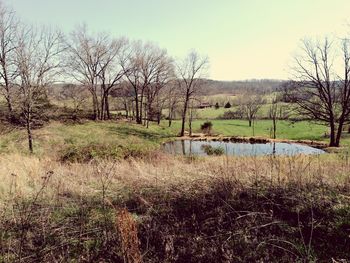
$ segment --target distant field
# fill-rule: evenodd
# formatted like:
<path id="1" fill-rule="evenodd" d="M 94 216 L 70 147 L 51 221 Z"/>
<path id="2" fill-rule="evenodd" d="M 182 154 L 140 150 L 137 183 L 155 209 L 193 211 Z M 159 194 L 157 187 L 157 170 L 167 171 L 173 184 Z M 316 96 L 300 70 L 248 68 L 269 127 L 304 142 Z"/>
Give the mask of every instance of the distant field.
<path id="1" fill-rule="evenodd" d="M 203 96 L 202 100 L 210 103 L 213 105 L 218 102 L 221 107 L 216 110 L 214 106 L 210 108 L 200 109 L 195 109 L 195 119 L 216 119 L 221 117 L 227 111 L 233 111 L 237 110 L 238 106 L 233 106 L 230 108 L 226 108 L 222 107 L 229 101 L 231 105 L 235 105 L 237 96 L 230 94 L 215 94 L 217 95 Z M 271 105 L 271 100 L 274 94 L 269 94 L 264 97 L 267 103 L 261 106 L 257 114 L 257 118 L 268 118 Z M 112 114 L 120 114 L 125 115 L 125 110 L 114 110 L 123 106 L 119 103 L 117 98 L 110 97 L 110 106 Z M 73 102 L 70 100 L 64 100 L 64 101 L 52 99 L 52 104 L 62 107 L 73 107 Z M 92 110 L 92 102 L 90 96 L 83 104 L 83 110 Z M 168 116 L 168 109 L 166 108 L 162 111 L 164 116 Z M 279 103 L 285 106 L 291 106 L 287 103 Z M 176 118 L 180 118 L 179 114 Z"/>
<path id="2" fill-rule="evenodd" d="M 198 119 L 204 119 L 202 120 L 209 119 L 217 119 L 224 115 L 225 112 L 230 111 L 236 111 L 238 108 L 238 106 L 234 106 L 230 108 L 219 107 L 221 108 L 216 109 L 215 107 L 200 109 L 195 109 L 194 114 L 195 118 Z M 271 105 L 272 104 L 265 104 L 263 105 L 262 105 L 257 114 L 257 118 L 268 118 Z M 123 110 L 120 110 L 116 111 L 111 111 L 111 113 L 116 114 L 120 114 L 125 115 L 125 111 Z M 164 116 L 168 116 L 168 109 L 163 109 L 162 113 Z M 287 105 L 289 104 L 285 103 L 282 105 L 289 106 Z M 178 119 L 181 116 L 177 116 Z M 292 116 L 296 116 L 295 114 Z"/>
<path id="3" fill-rule="evenodd" d="M 270 133 L 272 126 L 272 120 L 259 120 L 255 122 L 254 129 L 254 134 L 253 132 L 253 128 L 248 126 L 248 121 L 244 120 L 210 120 L 213 124 L 213 132 L 216 133 L 229 136 L 257 136 L 270 137 L 271 133 Z M 278 121 L 277 126 L 277 138 L 284 139 L 294 139 L 292 140 L 303 139 L 310 140 L 327 141 L 324 135 L 327 130 L 326 126 L 305 121 L 298 122 L 294 123 L 287 121 Z M 197 120 L 193 122 L 193 126 L 194 130 L 198 131 L 200 130 L 200 126 L 203 122 L 203 120 Z M 173 129 L 180 128 L 180 121 L 175 121 Z"/>
<path id="4" fill-rule="evenodd" d="M 225 112 L 230 111 L 236 111 L 238 108 L 238 106 L 234 106 L 230 108 L 219 107 L 221 108 L 215 109 L 215 107 L 202 109 L 197 109 L 196 112 L 196 117 L 199 119 L 216 119 L 223 115 Z M 262 105 L 257 114 L 257 118 L 268 118 L 271 105 L 271 103 L 267 103 L 267 104 Z M 288 103 L 281 103 L 279 104 L 284 106 L 286 107 L 291 105 L 288 104 Z"/>
<path id="5" fill-rule="evenodd" d="M 209 103 L 215 104 L 217 102 L 222 105 L 229 101 L 230 103 L 234 101 L 237 97 L 236 95 L 232 94 L 214 94 L 216 95 L 203 96 L 202 99 L 204 101 L 211 102 Z"/>

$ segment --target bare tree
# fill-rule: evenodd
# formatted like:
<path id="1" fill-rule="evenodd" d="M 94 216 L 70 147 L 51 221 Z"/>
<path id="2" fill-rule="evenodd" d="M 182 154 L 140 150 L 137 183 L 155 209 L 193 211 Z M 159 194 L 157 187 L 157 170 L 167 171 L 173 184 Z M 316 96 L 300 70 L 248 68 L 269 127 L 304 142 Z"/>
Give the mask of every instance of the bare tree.
<path id="1" fill-rule="evenodd" d="M 86 26 L 82 26 L 77 28 L 72 32 L 67 44 L 69 48 L 67 54 L 67 59 L 66 57 L 67 64 L 66 68 L 69 75 L 80 84 L 87 86 L 92 96 L 93 110 L 94 119 L 98 119 L 98 109 L 99 111 L 97 96 L 97 83 L 98 67 L 98 63 L 102 55 L 100 54 L 101 52 L 97 47 L 102 40 L 97 40 L 97 41 L 90 36 L 88 34 Z"/>
<path id="2" fill-rule="evenodd" d="M 280 107 L 276 98 L 273 98 L 272 102 L 270 106 L 269 113 L 269 117 L 272 121 L 272 138 L 275 139 L 276 139 L 277 123 L 278 119 L 278 115 L 280 111 Z"/>
<path id="3" fill-rule="evenodd" d="M 110 119 L 109 96 L 111 91 L 117 87 L 117 85 L 122 79 L 124 75 L 124 69 L 119 65 L 119 60 L 125 58 L 125 54 L 128 41 L 125 38 L 113 39 L 112 40 L 107 38 L 104 43 L 102 43 L 105 50 L 104 55 L 99 62 L 98 81 L 100 85 L 101 90 L 100 91 L 101 96 L 100 101 L 100 114 L 99 119 Z"/>
<path id="4" fill-rule="evenodd" d="M 158 125 L 161 117 L 162 107 L 164 102 L 164 98 L 162 96 L 162 92 L 168 83 L 173 79 L 174 73 L 173 63 L 171 58 L 167 56 L 166 52 L 163 51 L 160 55 L 162 55 L 155 60 L 156 64 L 152 66 L 155 67 L 154 77 L 152 81 L 148 84 L 145 91 L 146 95 L 147 115 L 147 128 L 149 124 L 149 120 L 153 118 L 154 114 L 157 118 Z"/>
<path id="5" fill-rule="evenodd" d="M 133 106 L 134 102 L 134 98 L 131 85 L 128 81 L 124 81 L 118 84 L 118 89 L 113 90 L 112 95 L 111 93 L 112 96 L 117 98 L 115 107 L 118 109 L 123 109 L 125 112 L 125 116 L 128 120 L 129 117 L 134 118 Z"/>
<path id="6" fill-rule="evenodd" d="M 202 57 L 195 51 L 193 51 L 188 54 L 186 58 L 177 65 L 177 71 L 179 86 L 182 91 L 183 100 L 182 123 L 180 134 L 180 136 L 184 136 L 186 119 L 188 109 L 190 101 L 193 96 L 199 92 L 201 85 L 202 78 L 206 75 L 209 62 L 207 57 Z"/>
<path id="7" fill-rule="evenodd" d="M 260 95 L 249 93 L 244 93 L 238 100 L 240 105 L 240 109 L 246 117 L 247 118 L 249 123 L 249 127 L 251 127 L 254 120 L 255 119 L 258 112 L 264 102 L 264 101 Z"/>
<path id="8" fill-rule="evenodd" d="M 125 39 L 112 39 L 106 34 L 100 34 L 93 36 L 88 33 L 86 26 L 82 26 L 73 31 L 70 38 L 67 42 L 69 49 L 68 55 L 66 59 L 68 61 L 67 65 L 68 73 L 72 78 L 81 84 L 87 86 L 92 96 L 94 119 L 104 119 L 106 115 L 109 118 L 108 96 L 111 90 L 123 76 L 124 72 L 118 65 L 119 56 L 122 51 L 126 41 Z"/>
<path id="9" fill-rule="evenodd" d="M 120 63 L 124 71 L 124 73 L 131 86 L 133 90 L 135 106 L 135 111 L 136 123 L 142 124 L 142 108 L 144 89 L 141 78 L 140 66 L 142 54 L 141 53 L 141 42 L 135 42 L 137 43 L 132 43 L 129 47 L 128 55 L 126 60 L 122 59 Z"/>
<path id="10" fill-rule="evenodd" d="M 200 102 L 198 99 L 199 98 L 192 97 L 189 102 L 189 106 L 188 110 L 189 112 L 188 117 L 189 135 L 190 136 L 192 136 L 193 128 L 192 129 L 193 120 L 196 117 L 197 113 L 197 109 Z"/>
<path id="11" fill-rule="evenodd" d="M 40 114 L 42 109 L 41 106 L 43 100 L 45 100 L 47 92 L 46 92 L 45 88 L 54 81 L 55 77 L 60 73 L 60 55 L 64 48 L 62 44 L 62 35 L 59 31 L 46 28 L 41 28 L 27 27 L 20 30 L 18 34 L 18 45 L 16 49 L 15 59 L 15 63 L 18 73 L 17 86 L 18 84 L 20 93 L 19 92 L 21 112 L 24 119 L 27 131 L 29 151 L 33 153 L 32 125 L 36 115 Z"/>
<path id="12" fill-rule="evenodd" d="M 297 105 L 297 111 L 304 116 L 306 116 L 313 120 L 325 122 L 330 126 L 330 139 L 329 146 L 339 147 L 343 126 L 349 122 L 350 106 L 350 63 L 349 40 L 342 40 L 341 45 L 337 45 L 335 41 L 329 41 L 327 38 L 322 41 L 318 41 L 304 40 L 302 43 L 301 54 L 295 57 L 295 65 L 292 69 L 294 74 L 294 81 L 290 85 L 291 89 L 289 89 L 288 95 Z"/>
<path id="13" fill-rule="evenodd" d="M 168 55 L 166 50 L 162 49 L 151 43 L 143 43 L 139 41 L 132 44 L 130 47 L 129 55 L 127 60 L 121 61 L 121 66 L 123 67 L 126 77 L 133 88 L 135 105 L 136 122 L 141 125 L 144 118 L 146 124 L 147 122 L 143 115 L 149 113 L 153 100 L 161 88 L 163 88 L 169 78 L 171 70 L 171 60 Z"/>
<path id="14" fill-rule="evenodd" d="M 180 90 L 178 86 L 181 83 L 178 81 L 173 81 L 171 82 L 170 82 L 165 93 L 166 93 L 167 98 L 166 99 L 168 107 L 168 126 L 171 127 L 173 118 L 174 118 L 175 112 L 177 107 L 178 107 L 180 100 L 180 94 L 181 96 Z"/>
<path id="15" fill-rule="evenodd" d="M 5 5 L 0 1 L 0 92 L 4 97 L 7 105 L 8 111 L 8 117 L 12 119 L 13 113 L 13 92 L 14 86 L 13 84 L 16 77 L 16 70 L 15 66 L 14 61 L 15 50 L 17 46 L 16 39 L 16 35 L 18 27 L 18 20 L 15 15 L 14 11 L 4 6 Z"/>
<path id="16" fill-rule="evenodd" d="M 80 85 L 68 84 L 63 86 L 61 91 L 59 95 L 60 99 L 65 100 L 63 101 L 68 101 L 72 104 L 71 105 L 73 111 L 72 114 L 72 118 L 74 121 L 77 120 L 78 116 L 78 112 L 82 109 L 82 107 L 87 100 L 89 94 L 85 86 Z"/>

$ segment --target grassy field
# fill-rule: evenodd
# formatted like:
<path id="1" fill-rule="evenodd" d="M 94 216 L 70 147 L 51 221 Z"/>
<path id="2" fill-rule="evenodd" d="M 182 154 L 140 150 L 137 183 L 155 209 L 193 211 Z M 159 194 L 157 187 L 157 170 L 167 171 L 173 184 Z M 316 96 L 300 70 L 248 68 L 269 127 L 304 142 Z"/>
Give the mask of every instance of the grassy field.
<path id="1" fill-rule="evenodd" d="M 62 157 L 74 160 L 86 155 L 90 158 L 109 156 L 119 158 L 123 158 L 129 156 L 139 156 L 159 148 L 160 143 L 170 139 L 178 135 L 181 127 L 180 121 L 174 121 L 169 129 L 167 121 L 162 121 L 159 126 L 152 122 L 148 129 L 143 126 L 123 121 L 96 122 L 88 121 L 82 124 L 65 124 L 58 122 L 53 122 L 40 129 L 34 130 L 34 141 L 35 155 L 40 156 L 50 155 L 56 159 Z M 257 136 L 270 138 L 272 123 L 270 120 L 257 120 L 254 125 L 254 129 L 248 125 L 248 121 L 244 120 L 210 120 L 213 124 L 213 133 L 228 136 Z M 327 127 L 323 125 L 303 121 L 299 122 L 279 121 L 277 125 L 277 138 L 281 139 L 302 140 L 314 140 L 327 142 L 327 138 L 324 136 L 327 131 Z M 26 131 L 22 129 L 15 129 L 0 135 L 0 153 L 27 153 Z M 200 132 L 200 126 L 206 120 L 195 120 L 192 125 L 194 132 Z M 342 144 L 346 146 L 350 144 L 350 137 L 344 133 Z"/>
<path id="2" fill-rule="evenodd" d="M 254 126 L 254 133 L 253 131 L 253 127 L 249 127 L 248 120 L 210 120 L 213 124 L 213 133 L 219 134 L 227 136 L 259 136 L 266 137 L 270 138 L 271 134 L 272 120 L 256 120 Z M 289 121 L 278 121 L 277 126 L 277 138 L 284 139 L 291 139 L 295 140 L 300 139 L 310 140 L 327 141 L 324 135 L 327 130 L 326 126 L 305 121 L 297 122 L 294 123 Z M 193 123 L 193 127 L 194 131 L 200 131 L 200 125 L 206 120 L 195 120 Z M 180 122 L 176 121 L 171 129 L 175 131 L 180 129 Z"/>
<path id="3" fill-rule="evenodd" d="M 219 118 L 224 115 L 225 112 L 230 111 L 236 111 L 238 108 L 238 106 L 234 106 L 230 108 L 219 107 L 221 108 L 215 109 L 213 106 L 212 108 L 198 109 L 196 111 L 196 117 L 199 119 L 215 119 Z M 257 114 L 257 118 L 268 118 L 269 116 L 269 112 L 271 105 L 271 103 L 267 103 L 262 105 Z M 292 115 L 292 110 L 287 110 L 290 112 L 289 116 L 292 117 L 297 117 L 296 113 Z M 282 103 L 278 104 L 281 105 L 285 107 L 290 107 L 290 105 L 286 103 Z"/>
<path id="4" fill-rule="evenodd" d="M 142 126 L 122 121 L 116 122 L 95 122 L 89 121 L 82 124 L 64 124 L 57 122 L 53 122 L 40 129 L 34 130 L 34 143 L 35 153 L 40 156 L 51 154 L 64 154 L 62 152 L 71 150 L 73 155 L 74 150 L 84 149 L 92 154 L 95 150 L 95 155 L 106 154 L 108 153 L 98 152 L 97 148 L 104 148 L 104 151 L 113 151 L 112 156 L 119 157 L 123 157 L 129 155 L 138 155 L 158 148 L 161 142 L 168 140 L 175 136 L 179 133 L 181 125 L 180 121 L 174 121 L 172 126 L 168 129 L 166 121 L 163 121 L 160 126 L 152 123 L 148 129 Z M 253 127 L 248 127 L 248 121 L 242 120 L 212 120 L 214 133 L 229 136 L 253 136 L 270 137 L 270 132 L 272 123 L 268 120 L 260 120 L 255 122 L 253 132 Z M 295 140 L 300 139 L 310 140 L 327 141 L 323 134 L 328 130 L 325 126 L 311 123 L 305 121 L 293 123 L 286 121 L 278 121 L 277 138 L 284 139 L 291 139 Z M 0 136 L 0 153 L 27 153 L 26 136 L 25 130 L 15 129 Z M 205 120 L 195 120 L 193 123 L 193 132 L 200 132 L 200 126 Z M 347 143 L 348 139 L 343 142 Z"/>

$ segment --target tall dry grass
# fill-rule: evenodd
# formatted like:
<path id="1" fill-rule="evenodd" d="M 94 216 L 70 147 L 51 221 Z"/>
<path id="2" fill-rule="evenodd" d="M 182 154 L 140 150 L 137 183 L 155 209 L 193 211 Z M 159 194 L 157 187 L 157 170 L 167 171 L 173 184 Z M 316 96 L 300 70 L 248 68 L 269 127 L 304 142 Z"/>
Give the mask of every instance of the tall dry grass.
<path id="1" fill-rule="evenodd" d="M 154 187 L 174 191 L 177 187 L 183 191 L 193 189 L 194 184 L 204 189 L 213 180 L 228 179 L 242 185 L 263 181 L 273 185 L 282 186 L 287 183 L 293 183 L 300 187 L 311 183 L 320 185 L 325 184 L 336 187 L 348 188 L 350 183 L 350 161 L 335 155 L 317 156 L 265 157 L 248 157 L 242 158 L 236 157 L 186 158 L 177 158 L 166 155 L 157 155 L 155 159 L 137 160 L 108 161 L 104 160 L 85 163 L 64 164 L 46 159 L 41 159 L 34 157 L 13 154 L 0 156 L 0 201 L 4 206 L 4 201 L 11 197 L 24 197 L 29 196 L 36 192 L 42 187 L 43 179 L 48 171 L 52 172 L 52 177 L 48 183 L 46 193 L 49 199 L 59 195 L 70 194 L 80 196 L 94 196 L 97 192 L 105 191 L 107 195 L 117 193 L 123 193 L 123 189 L 130 188 L 135 190 L 150 187 Z"/>
<path id="2" fill-rule="evenodd" d="M 51 262 L 59 257 L 61 261 L 73 260 L 81 262 L 214 262 L 274 261 L 273 257 L 281 256 L 283 262 L 325 259 L 342 260 L 347 255 L 345 250 L 336 251 L 333 243 L 344 242 L 338 246 L 347 247 L 347 212 L 350 205 L 350 164 L 346 156 L 332 155 L 323 156 L 261 157 L 248 157 L 242 158 L 225 156 L 206 158 L 175 157 L 161 154 L 145 159 L 114 161 L 102 160 L 83 164 L 79 163 L 67 164 L 50 160 L 12 154 L 0 156 L 0 222 L 2 229 L 0 239 L 0 262 Z M 323 238 L 335 240 L 329 242 Z"/>

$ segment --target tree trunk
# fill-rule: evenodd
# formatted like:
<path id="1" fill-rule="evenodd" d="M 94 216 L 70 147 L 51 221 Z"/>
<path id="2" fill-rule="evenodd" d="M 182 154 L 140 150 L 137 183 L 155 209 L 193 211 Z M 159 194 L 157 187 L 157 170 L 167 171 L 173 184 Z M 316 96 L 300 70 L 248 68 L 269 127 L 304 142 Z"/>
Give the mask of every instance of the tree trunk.
<path id="1" fill-rule="evenodd" d="M 186 112 L 184 111 L 182 118 L 182 124 L 181 129 L 180 136 L 184 136 L 185 128 L 186 116 Z"/>
<path id="2" fill-rule="evenodd" d="M 124 101 L 124 105 L 126 118 L 127 120 L 128 118 L 129 113 L 128 108 L 127 101 Z"/>
<path id="3" fill-rule="evenodd" d="M 97 116 L 96 103 L 95 97 L 93 94 L 93 119 L 96 120 L 97 120 Z"/>
<path id="4" fill-rule="evenodd" d="M 252 125 L 252 120 L 251 119 L 247 120 L 249 121 L 249 127 L 253 126 Z"/>
<path id="5" fill-rule="evenodd" d="M 335 125 L 334 122 L 331 122 L 330 125 L 330 141 L 329 146 L 332 147 L 338 147 L 338 145 L 336 143 Z"/>
<path id="6" fill-rule="evenodd" d="M 171 127 L 172 123 L 172 111 L 170 111 L 168 118 L 168 127 Z"/>
<path id="7" fill-rule="evenodd" d="M 100 109 L 99 120 L 104 120 L 105 114 L 105 93 L 104 91 L 102 95 L 101 93 L 101 102 Z"/>
<path id="8" fill-rule="evenodd" d="M 273 139 L 276 139 L 276 134 L 277 126 L 277 122 L 276 118 L 273 118 Z"/>
<path id="9" fill-rule="evenodd" d="M 188 94 L 187 96 L 186 94 L 186 99 L 184 104 L 184 108 L 182 116 L 182 123 L 180 135 L 181 137 L 184 136 L 185 128 L 186 117 L 188 104 L 189 98 Z"/>
<path id="10" fill-rule="evenodd" d="M 141 120 L 143 120 L 143 125 L 146 126 L 146 121 L 147 123 L 148 117 L 147 107 L 148 106 L 144 105 L 143 111 L 144 117 L 142 114 L 141 116 Z"/>
<path id="11" fill-rule="evenodd" d="M 146 126 L 148 129 L 149 125 L 150 118 L 152 118 L 151 110 L 151 106 L 148 102 L 148 104 L 145 109 L 146 121 Z"/>
<path id="12" fill-rule="evenodd" d="M 109 120 L 111 119 L 110 113 L 109 102 L 109 93 L 110 92 L 106 91 L 105 98 L 105 118 Z"/>
<path id="13" fill-rule="evenodd" d="M 5 95 L 8 111 L 8 118 L 11 120 L 13 116 L 13 111 L 11 95 L 10 91 L 10 87 L 7 74 L 6 66 L 4 65 L 3 64 L 4 74 L 3 78 L 4 78 L 6 94 Z"/>
<path id="14" fill-rule="evenodd" d="M 94 93 L 93 96 L 93 104 L 94 116 L 94 120 L 98 120 L 98 119 L 100 116 L 100 110 L 98 100 L 96 93 Z"/>
<path id="15" fill-rule="evenodd" d="M 135 118 L 135 108 L 133 100 L 131 105 L 132 107 L 132 120 L 136 119 Z"/>
<path id="16" fill-rule="evenodd" d="M 8 111 L 8 120 L 12 120 L 13 116 L 13 109 L 11 100 L 10 95 L 8 95 L 6 96 L 6 100 Z"/>
<path id="17" fill-rule="evenodd" d="M 27 114 L 26 123 L 27 134 L 28 140 L 29 151 L 32 155 L 33 151 L 33 145 L 31 129 L 31 116 L 30 109 L 29 109 Z"/>
<path id="18" fill-rule="evenodd" d="M 142 90 L 140 99 L 139 112 L 139 124 L 140 124 L 144 123 L 142 122 L 143 120 L 143 106 L 144 108 L 143 101 L 143 95 L 144 97 L 143 92 Z"/>
<path id="19" fill-rule="evenodd" d="M 135 107 L 136 123 L 138 124 L 142 124 L 142 120 L 140 119 L 139 104 L 138 97 L 136 94 L 135 103 Z"/>
<path id="20" fill-rule="evenodd" d="M 10 98 L 7 98 L 7 102 L 8 112 L 11 117 L 12 115 L 13 109 L 12 104 Z"/>
<path id="21" fill-rule="evenodd" d="M 340 121 L 337 132 L 335 140 L 335 146 L 338 147 L 340 146 L 340 138 L 341 140 L 342 131 L 344 123 L 343 121 Z"/>
<path id="22" fill-rule="evenodd" d="M 168 127 L 171 127 L 172 121 L 173 112 L 173 108 L 171 107 L 169 107 L 168 122 Z"/>
<path id="23" fill-rule="evenodd" d="M 157 117 L 157 124 L 160 125 L 161 119 L 161 112 L 162 111 L 158 112 Z"/>

